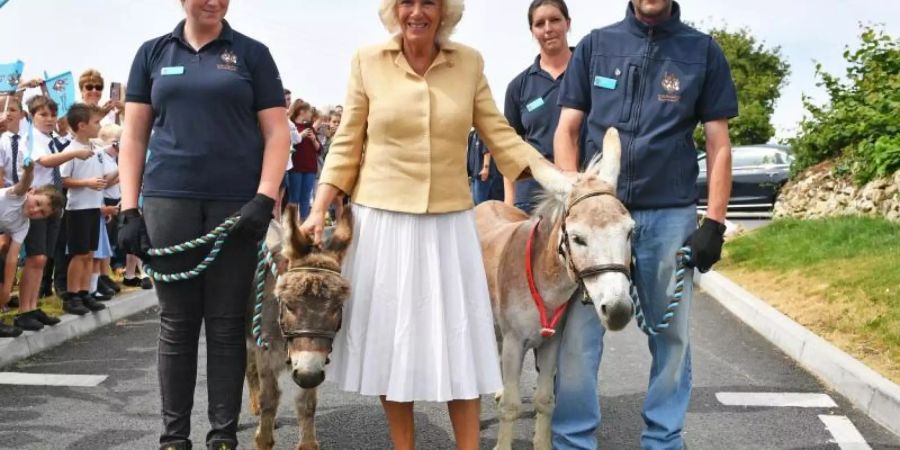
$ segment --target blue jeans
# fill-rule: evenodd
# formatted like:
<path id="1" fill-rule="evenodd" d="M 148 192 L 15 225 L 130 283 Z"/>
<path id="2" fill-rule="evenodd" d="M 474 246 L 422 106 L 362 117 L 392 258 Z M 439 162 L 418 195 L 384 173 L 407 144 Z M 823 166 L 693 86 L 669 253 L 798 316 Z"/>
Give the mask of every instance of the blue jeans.
<path id="1" fill-rule="evenodd" d="M 305 219 L 309 214 L 311 206 L 311 202 L 316 182 L 316 173 L 293 172 L 289 172 L 288 191 L 288 203 L 299 204 L 301 219 Z"/>
<path id="2" fill-rule="evenodd" d="M 601 419 L 597 386 L 605 331 L 592 305 L 584 305 L 576 299 L 570 307 L 562 339 L 555 382 L 556 404 L 552 419 L 553 449 L 597 449 L 597 431 Z M 689 326 L 693 273 L 689 271 L 685 274 L 684 297 L 668 329 L 659 335 L 648 338 L 648 345 L 652 358 L 649 385 L 643 408 L 644 429 L 641 436 L 641 448 L 652 450 L 679 450 L 683 448 L 682 431 L 692 389 Z M 651 325 L 655 325 L 662 316 L 674 287 L 675 253 L 697 227 L 696 206 L 663 209 L 630 211 L 636 223 L 633 236 L 633 253 L 637 263 L 634 278 L 645 315 Z"/>
<path id="3" fill-rule="evenodd" d="M 490 198 L 490 191 L 491 189 L 490 180 L 486 181 L 481 181 L 480 177 L 476 177 L 476 179 L 472 181 L 472 187 L 473 203 L 477 205 L 491 199 Z"/>

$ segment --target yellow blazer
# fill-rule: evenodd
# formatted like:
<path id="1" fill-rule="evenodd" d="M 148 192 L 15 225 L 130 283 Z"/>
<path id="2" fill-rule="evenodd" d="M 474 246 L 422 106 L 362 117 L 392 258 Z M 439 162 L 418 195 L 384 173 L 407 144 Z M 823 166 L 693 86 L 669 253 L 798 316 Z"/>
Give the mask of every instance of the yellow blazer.
<path id="1" fill-rule="evenodd" d="M 330 147 L 319 182 L 329 184 L 351 195 L 355 203 L 374 208 L 407 213 L 445 213 L 473 208 L 466 168 L 468 134 L 473 125 L 483 139 L 502 173 L 509 178 L 517 180 L 533 158 L 541 158 L 540 154 L 517 135 L 497 108 L 483 73 L 484 62 L 477 50 L 451 41 L 442 46 L 435 60 L 423 77 L 415 73 L 401 51 L 401 38 L 399 34 L 386 43 L 361 49 L 354 56 L 342 120 Z"/>

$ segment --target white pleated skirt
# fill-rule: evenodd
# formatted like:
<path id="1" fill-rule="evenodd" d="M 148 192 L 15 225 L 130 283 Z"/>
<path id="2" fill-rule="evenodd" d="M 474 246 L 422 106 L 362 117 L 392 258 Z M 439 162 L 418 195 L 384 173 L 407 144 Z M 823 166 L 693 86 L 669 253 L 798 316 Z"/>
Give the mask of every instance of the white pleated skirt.
<path id="1" fill-rule="evenodd" d="M 353 204 L 354 230 L 353 241 L 344 262 L 343 273 L 352 285 L 351 296 L 344 308 L 342 327 L 336 336 L 330 364 L 326 368 L 326 379 L 337 383 L 340 389 L 365 395 L 384 395 L 388 400 L 397 402 L 472 399 L 497 392 L 502 386 L 492 314 L 473 210 L 437 215 L 406 214 L 375 209 Z"/>

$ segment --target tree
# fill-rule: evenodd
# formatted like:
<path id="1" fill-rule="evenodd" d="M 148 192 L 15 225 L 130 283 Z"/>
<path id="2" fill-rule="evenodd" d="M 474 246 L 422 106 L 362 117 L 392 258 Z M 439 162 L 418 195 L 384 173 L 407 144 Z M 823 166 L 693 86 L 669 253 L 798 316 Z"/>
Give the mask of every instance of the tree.
<path id="1" fill-rule="evenodd" d="M 782 57 L 780 47 L 767 48 L 753 37 L 747 27 L 732 32 L 724 26 L 707 31 L 722 48 L 729 63 L 737 91 L 740 112 L 738 117 L 729 121 L 730 135 L 732 145 L 765 144 L 776 132 L 770 121 L 776 101 L 790 71 L 790 66 Z M 694 131 L 694 138 L 701 150 L 705 149 L 705 136 L 701 125 Z"/>
<path id="2" fill-rule="evenodd" d="M 825 88 L 830 101 L 824 106 L 815 105 L 810 98 L 804 96 L 803 103 L 809 114 L 801 121 L 799 136 L 789 141 L 797 156 L 794 169 L 795 173 L 828 159 L 838 159 L 836 167 L 839 172 L 852 174 L 860 184 L 875 178 L 891 174 L 900 168 L 900 76 L 900 40 L 889 35 L 881 28 L 861 25 L 860 46 L 853 52 L 848 46 L 842 55 L 848 64 L 845 81 L 822 70 L 821 64 L 816 65 L 816 75 L 822 79 L 817 85 Z"/>

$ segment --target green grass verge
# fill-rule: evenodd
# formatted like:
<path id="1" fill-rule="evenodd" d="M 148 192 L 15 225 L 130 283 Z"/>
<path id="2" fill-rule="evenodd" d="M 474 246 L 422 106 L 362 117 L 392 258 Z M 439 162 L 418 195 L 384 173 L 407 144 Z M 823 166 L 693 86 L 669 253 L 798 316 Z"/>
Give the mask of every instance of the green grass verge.
<path id="1" fill-rule="evenodd" d="M 725 274 L 734 269 L 747 272 L 760 271 L 789 274 L 790 281 L 804 280 L 817 287 L 824 300 L 820 308 L 828 308 L 834 305 L 847 309 L 838 315 L 856 314 L 867 308 L 875 312 L 853 326 L 858 329 L 846 331 L 883 343 L 894 361 L 900 363 L 900 224 L 877 218 L 853 217 L 841 217 L 815 220 L 779 219 L 767 226 L 727 242 L 721 268 Z M 773 279 L 773 285 L 780 281 Z"/>

